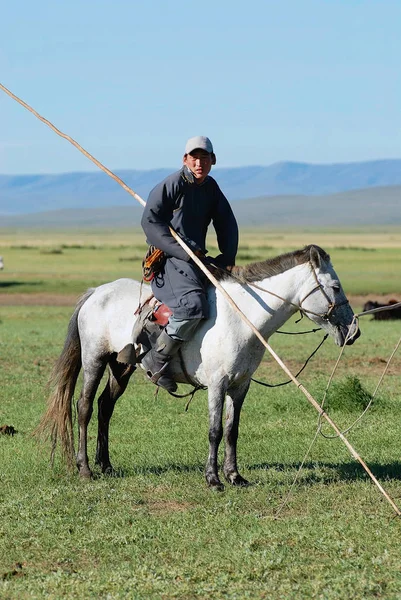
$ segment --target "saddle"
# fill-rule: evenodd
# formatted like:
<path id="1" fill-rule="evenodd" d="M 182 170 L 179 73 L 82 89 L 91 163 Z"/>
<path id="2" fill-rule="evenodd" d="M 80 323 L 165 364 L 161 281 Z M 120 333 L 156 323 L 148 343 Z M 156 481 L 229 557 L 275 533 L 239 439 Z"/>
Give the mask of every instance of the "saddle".
<path id="1" fill-rule="evenodd" d="M 141 362 L 142 358 L 154 345 L 160 334 L 167 324 L 172 312 L 166 305 L 157 300 L 154 296 L 150 296 L 145 302 L 138 307 L 134 314 L 138 317 L 132 331 L 132 343 L 126 345 L 117 355 L 117 361 L 121 363 L 134 365 Z"/>

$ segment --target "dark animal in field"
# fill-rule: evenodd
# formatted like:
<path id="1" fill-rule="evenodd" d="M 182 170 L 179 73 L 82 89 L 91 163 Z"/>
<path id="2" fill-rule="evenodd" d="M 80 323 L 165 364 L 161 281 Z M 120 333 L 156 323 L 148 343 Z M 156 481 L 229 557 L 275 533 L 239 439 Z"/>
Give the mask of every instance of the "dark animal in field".
<path id="1" fill-rule="evenodd" d="M 398 300 L 392 299 L 386 304 L 382 304 L 378 302 L 374 301 L 370 301 L 366 302 L 363 308 L 363 312 L 367 312 L 372 310 L 383 309 L 372 314 L 372 319 L 377 320 L 386 320 L 401 319 L 401 303 Z M 396 306 L 393 308 L 387 308 L 398 304 L 400 304 L 400 306 Z"/>
<path id="2" fill-rule="evenodd" d="M 55 444 L 59 440 L 66 456 L 76 463 L 81 477 L 92 477 L 87 451 L 87 428 L 92 415 L 94 399 L 104 372 L 108 367 L 108 381 L 98 400 L 98 432 L 96 462 L 104 473 L 114 472 L 109 457 L 109 424 L 116 401 L 123 393 L 136 366 L 122 364 L 116 359 L 119 351 L 132 341 L 132 330 L 136 321 L 135 308 L 151 294 L 150 288 L 130 279 L 121 279 L 90 290 L 80 299 L 71 318 L 63 351 L 54 368 L 50 383 L 52 388 L 46 412 L 38 429 L 39 433 L 49 432 Z M 181 356 L 174 357 L 169 369 L 175 381 L 185 383 L 190 379 L 194 385 L 208 388 L 209 420 L 209 454 L 205 471 L 206 481 L 211 488 L 223 489 L 218 472 L 218 448 L 223 436 L 223 405 L 226 409 L 223 472 L 227 481 L 233 485 L 247 485 L 246 481 L 237 470 L 237 442 L 241 408 L 251 382 L 251 378 L 261 361 L 265 348 L 223 297 L 220 291 L 210 286 L 208 293 L 210 313 L 198 329 L 193 339 L 183 344 Z M 258 328 L 266 340 L 295 313 L 298 309 L 331 335 L 337 345 L 351 344 L 361 335 L 352 310 L 326 252 L 317 246 L 309 247 L 244 267 L 235 267 L 222 283 L 241 310 Z M 78 451 L 75 456 L 73 440 L 72 402 L 79 372 L 83 369 L 83 387 L 77 403 Z"/>
<path id="3" fill-rule="evenodd" d="M 3 435 L 8 435 L 12 436 L 18 433 L 14 427 L 10 425 L 3 425 L 1 426 L 0 427 L 0 434 Z"/>

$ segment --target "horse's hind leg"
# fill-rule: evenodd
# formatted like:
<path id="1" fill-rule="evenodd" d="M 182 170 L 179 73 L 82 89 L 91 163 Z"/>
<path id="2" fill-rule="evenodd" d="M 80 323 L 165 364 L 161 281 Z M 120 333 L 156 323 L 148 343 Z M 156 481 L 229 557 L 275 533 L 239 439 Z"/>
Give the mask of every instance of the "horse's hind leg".
<path id="1" fill-rule="evenodd" d="M 78 427 L 78 450 L 76 458 L 76 463 L 81 477 L 90 478 L 92 473 L 89 467 L 87 448 L 87 428 L 93 412 L 93 403 L 97 389 L 104 372 L 106 361 L 95 360 L 84 367 L 83 380 L 83 385 L 80 397 L 77 403 Z"/>
<path id="2" fill-rule="evenodd" d="M 228 391 L 226 397 L 226 413 L 225 436 L 225 448 L 223 470 L 226 480 L 233 485 L 242 486 L 248 485 L 248 481 L 239 474 L 237 464 L 237 444 L 241 409 L 247 392 L 249 388 L 249 381 L 245 385 L 238 389 Z"/>
<path id="3" fill-rule="evenodd" d="M 113 469 L 110 462 L 109 451 L 109 424 L 117 399 L 124 393 L 130 378 L 136 367 L 119 363 L 112 357 L 109 363 L 109 377 L 106 386 L 98 400 L 98 432 L 96 458 L 96 463 L 100 466 L 103 473 L 112 473 Z"/>
<path id="4" fill-rule="evenodd" d="M 209 386 L 208 394 L 209 416 L 209 454 L 205 470 L 205 475 L 207 483 L 211 488 L 223 491 L 224 487 L 219 478 L 218 473 L 218 449 L 223 436 L 222 417 L 225 393 L 225 389 L 223 385 L 219 385 L 215 387 Z"/>

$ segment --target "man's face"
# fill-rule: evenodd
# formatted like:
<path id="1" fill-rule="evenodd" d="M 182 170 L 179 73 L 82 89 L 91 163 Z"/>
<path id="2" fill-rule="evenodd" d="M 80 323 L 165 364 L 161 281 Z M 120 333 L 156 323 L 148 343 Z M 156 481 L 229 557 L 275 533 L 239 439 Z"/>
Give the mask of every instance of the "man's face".
<path id="1" fill-rule="evenodd" d="M 196 183 L 202 183 L 205 179 L 209 173 L 212 167 L 213 161 L 212 155 L 205 151 L 200 149 L 196 149 L 189 154 L 184 155 L 183 163 L 190 169 L 196 179 Z"/>

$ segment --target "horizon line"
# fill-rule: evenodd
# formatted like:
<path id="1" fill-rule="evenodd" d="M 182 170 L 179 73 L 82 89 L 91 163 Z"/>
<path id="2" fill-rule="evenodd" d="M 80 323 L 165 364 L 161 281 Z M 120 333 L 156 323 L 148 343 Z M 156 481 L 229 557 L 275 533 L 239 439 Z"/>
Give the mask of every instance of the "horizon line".
<path id="1" fill-rule="evenodd" d="M 289 160 L 283 160 L 264 165 L 262 164 L 249 164 L 238 166 L 217 166 L 213 168 L 213 172 L 220 170 L 230 170 L 252 168 L 260 168 L 258 169 L 268 168 L 279 165 L 291 164 L 296 165 L 301 165 L 322 167 L 335 166 L 375 163 L 386 162 L 394 162 L 401 161 L 401 157 L 397 158 L 383 158 L 333 162 L 321 162 L 323 163 Z M 0 172 L 0 177 L 21 177 L 44 176 L 76 175 L 81 174 L 90 174 L 98 172 L 102 172 L 100 168 L 96 168 L 85 170 L 57 171 L 51 172 L 34 172 L 4 173 Z M 154 167 L 152 168 L 144 168 L 140 169 L 130 168 L 122 168 L 110 169 L 113 173 L 122 172 L 140 172 L 165 171 L 173 172 L 181 167 Z"/>

